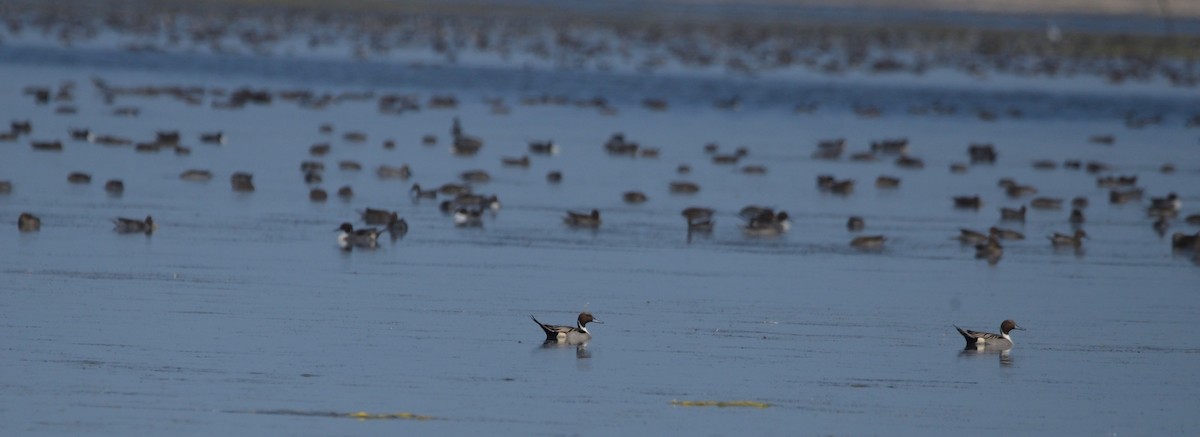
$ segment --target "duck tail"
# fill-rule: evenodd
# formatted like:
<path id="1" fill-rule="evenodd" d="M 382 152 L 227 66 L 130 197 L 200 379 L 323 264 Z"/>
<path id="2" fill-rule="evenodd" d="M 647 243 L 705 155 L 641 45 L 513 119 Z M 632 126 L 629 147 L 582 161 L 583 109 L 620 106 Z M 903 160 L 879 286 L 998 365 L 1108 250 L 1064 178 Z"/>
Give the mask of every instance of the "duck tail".
<path id="1" fill-rule="evenodd" d="M 968 333 L 968 332 L 961 328 L 956 325 L 953 325 L 956 329 L 964 338 L 965 339 L 969 341 L 973 339 L 972 338 Z"/>
<path id="2" fill-rule="evenodd" d="M 533 315 L 530 315 L 531 319 L 541 327 L 545 332 L 549 333 L 551 331 L 550 330 L 546 328 L 546 325 L 537 320 Z"/>

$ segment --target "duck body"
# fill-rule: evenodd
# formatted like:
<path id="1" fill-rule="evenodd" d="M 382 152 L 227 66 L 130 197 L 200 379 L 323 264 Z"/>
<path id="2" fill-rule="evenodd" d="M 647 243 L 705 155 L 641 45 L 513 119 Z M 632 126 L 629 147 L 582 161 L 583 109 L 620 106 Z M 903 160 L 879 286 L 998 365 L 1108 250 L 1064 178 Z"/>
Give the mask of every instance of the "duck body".
<path id="1" fill-rule="evenodd" d="M 968 330 L 955 326 L 956 330 L 963 336 L 966 342 L 965 349 L 981 349 L 985 348 L 996 349 L 1009 349 L 1013 347 L 1013 342 L 1009 334 L 1013 330 L 1024 330 L 1020 327 L 1012 320 L 1005 320 L 1001 325 L 1001 334 Z"/>
<path id="2" fill-rule="evenodd" d="M 545 334 L 547 343 L 556 343 L 579 344 L 588 342 L 592 337 L 586 326 L 589 323 L 603 323 L 587 312 L 581 312 L 577 318 L 577 325 L 573 326 L 551 325 L 542 323 L 533 316 L 530 316 L 533 321 L 538 324 Z"/>

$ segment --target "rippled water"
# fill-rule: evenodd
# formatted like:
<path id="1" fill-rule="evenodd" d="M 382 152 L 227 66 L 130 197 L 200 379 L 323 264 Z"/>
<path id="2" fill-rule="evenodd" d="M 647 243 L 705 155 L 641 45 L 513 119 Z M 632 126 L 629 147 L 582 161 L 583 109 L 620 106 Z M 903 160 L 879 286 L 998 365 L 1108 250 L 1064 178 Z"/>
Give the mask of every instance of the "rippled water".
<path id="1" fill-rule="evenodd" d="M 0 349 L 0 429 L 6 434 L 372 434 L 402 432 L 471 434 L 925 434 L 929 433 L 1196 434 L 1200 378 L 1196 283 L 1200 273 L 1191 253 L 1179 253 L 1153 231 L 1144 204 L 1111 205 L 1091 174 L 1074 170 L 1033 171 L 1033 159 L 1101 161 L 1116 167 L 1112 174 L 1137 174 L 1149 197 L 1180 193 L 1185 215 L 1200 212 L 1200 147 L 1184 121 L 1196 109 L 1194 96 L 1151 86 L 1120 88 L 1034 81 L 947 86 L 932 78 L 901 82 L 878 78 L 753 80 L 466 67 L 420 69 L 365 63 L 0 47 L 0 116 L 33 121 L 33 135 L 0 145 L 0 178 L 13 181 L 13 193 L 0 196 L 0 217 L 31 211 L 44 220 L 40 233 L 0 232 Z M 94 75 L 120 86 L 155 84 L 417 93 L 457 92 L 460 108 L 381 116 L 372 100 L 312 110 L 282 102 L 232 111 L 185 105 L 169 98 L 118 98 L 118 104 L 141 107 L 139 117 L 115 117 L 89 82 Z M 960 227 L 981 229 L 997 224 L 999 206 L 1018 206 L 995 185 L 1001 176 L 1037 186 L 1046 197 L 1088 197 L 1087 241 L 1082 251 L 1055 251 L 1043 236 L 1069 230 L 1068 211 L 1029 211 L 1025 241 L 1009 242 L 1002 261 L 992 266 L 952 239 Z M 499 195 L 504 207 L 479 229 L 457 229 L 433 202 L 414 203 L 407 194 L 411 182 L 435 187 L 470 169 L 486 169 L 493 179 L 476 190 Z M 332 229 L 366 207 L 395 209 L 410 222 L 410 234 L 374 250 L 340 251 Z M 852 153 L 882 138 L 907 137 L 926 168 L 810 159 L 817 140 L 845 136 Z M 157 130 L 179 129 L 192 155 L 143 153 L 69 140 L 72 126 L 148 141 Z M 544 347 L 529 314 L 549 323 L 567 323 L 585 308 L 601 319 L 587 348 Z M 299 167 L 312 143 L 332 142 L 323 188 L 354 187 L 354 199 L 311 203 Z M 743 237 L 735 213 L 748 203 L 775 206 L 793 215 L 794 229 L 780 238 Z M 1009 354 L 965 352 L 951 324 L 992 331 L 1007 317 L 1023 325 Z M 22 95 L 24 85 L 53 85 L 75 80 L 78 115 L 60 115 Z M 575 106 L 520 106 L 519 97 L 542 93 L 608 97 L 620 111 L 610 118 Z M 712 163 L 701 147 L 708 142 L 751 150 L 743 164 L 766 164 L 768 174 L 754 177 Z M 868 233 L 889 236 L 886 249 L 870 254 L 850 249 L 845 221 L 852 213 L 865 217 Z M 678 211 L 696 204 L 718 209 L 714 235 L 688 238 Z M 663 152 L 656 159 L 608 157 L 601 146 L 614 131 Z M 956 175 L 947 170 L 973 141 L 995 143 L 1000 160 Z M 475 157 L 451 156 L 446 135 L 454 116 L 486 145 Z M 501 167 L 500 157 L 525 155 L 527 140 L 554 138 L 564 150 L 555 157 L 534 156 L 529 169 Z M 153 236 L 116 234 L 109 219 L 152 214 L 161 226 Z M 570 229 L 560 223 L 565 210 L 601 209 L 605 224 L 595 232 Z M 842 197 L 817 191 L 814 178 L 822 172 L 859 181 L 855 193 Z M 335 415 L 358 412 L 432 415 L 431 421 L 360 421 Z M 909 116 L 904 108 L 939 101 L 963 108 L 954 116 Z M 672 406 L 671 401 L 764 401 L 766 409 Z M 1122 125 L 1128 111 L 1164 115 L 1164 124 L 1134 131 Z M 410 181 L 378 180 L 373 171 L 380 164 L 413 166 Z M 1026 116 L 981 122 L 972 108 L 1020 108 Z M 256 193 L 233 193 L 227 179 L 236 170 L 255 174 Z M 952 195 L 981 194 L 986 205 L 977 212 L 952 209 Z M 883 106 L 884 117 L 862 120 L 849 110 L 858 101 Z M 735 94 L 746 99 L 741 111 L 718 111 L 710 102 Z M 666 186 L 677 179 L 701 184 L 697 195 L 671 195 Z M 179 173 L 196 167 L 215 173 L 207 184 L 181 181 Z M 513 108 L 511 115 L 491 115 L 483 97 L 503 97 Z M 903 178 L 898 190 L 877 190 L 871 183 L 881 173 Z M 670 109 L 655 113 L 636 104 L 645 97 L 667 98 Z M 63 152 L 35 151 L 29 140 L 64 140 Z M 226 146 L 199 144 L 200 132 L 226 131 Z M 646 192 L 649 203 L 626 206 L 620 196 L 627 189 Z M 123 178 L 127 190 L 118 198 L 102 189 L 109 178 Z M 811 116 L 791 113 L 799 100 L 821 103 Z M 72 170 L 92 173 L 91 185 L 67 184 Z M 369 135 L 364 144 L 345 143 L 340 134 L 354 130 Z M 338 171 L 337 161 L 361 161 L 361 172 Z M 1115 134 L 1114 146 L 1088 143 L 1096 134 Z M 550 169 L 565 173 L 559 186 L 544 181 Z M 1200 231 L 1176 219 L 1170 232 Z M 440 137 L 436 147 L 419 144 L 425 133 Z M 1172 175 L 1156 171 L 1167 161 L 1179 167 Z M 336 126 L 332 135 L 317 132 L 323 122 Z"/>

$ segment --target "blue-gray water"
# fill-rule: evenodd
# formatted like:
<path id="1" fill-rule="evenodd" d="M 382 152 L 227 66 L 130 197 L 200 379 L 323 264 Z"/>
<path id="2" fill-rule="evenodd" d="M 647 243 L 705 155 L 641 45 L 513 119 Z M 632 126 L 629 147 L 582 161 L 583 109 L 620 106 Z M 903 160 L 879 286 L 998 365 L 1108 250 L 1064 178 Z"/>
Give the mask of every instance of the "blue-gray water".
<path id="1" fill-rule="evenodd" d="M 1200 429 L 1199 400 L 1197 267 L 1190 252 L 1172 252 L 1169 233 L 1200 231 L 1180 218 L 1200 212 L 1198 131 L 1183 127 L 1195 106 L 1194 94 L 1154 85 L 1054 87 L 1036 79 L 943 87 L 936 79 L 753 80 L 447 66 L 434 70 L 368 63 L 2 47 L 0 51 L 0 121 L 31 119 L 33 135 L 0 145 L 0 179 L 13 181 L 13 193 L 0 196 L 0 215 L 11 223 L 24 210 L 43 218 L 40 233 L 0 232 L 0 434 L 31 434 L 577 434 L 974 434 L 1193 435 Z M 311 110 L 285 102 L 223 111 L 164 98 L 118 97 L 116 106 L 139 106 L 139 117 L 114 117 L 90 81 L 94 75 L 121 87 L 147 84 L 415 93 L 458 92 L 460 108 L 381 116 L 373 100 Z M 1004 259 L 992 266 L 952 239 L 960 227 L 982 229 L 998 224 L 998 207 L 1020 205 L 995 185 L 1001 176 L 1037 186 L 1042 196 L 1090 199 L 1082 251 L 1053 250 L 1044 236 L 1072 230 L 1063 211 L 1029 211 L 1024 241 L 1006 242 Z M 1185 207 L 1165 239 L 1153 231 L 1143 203 L 1110 206 L 1094 175 L 1075 170 L 1034 171 L 1033 159 L 1101 161 L 1116 167 L 1110 174 L 1136 174 L 1149 197 L 1179 192 Z M 407 194 L 411 182 L 435 187 L 470 169 L 486 169 L 493 177 L 476 191 L 498 194 L 504 206 L 479 229 L 460 229 L 431 202 L 414 203 Z M 408 236 L 374 250 L 340 251 L 332 229 L 364 207 L 395 209 L 411 223 Z M 886 159 L 872 163 L 811 160 L 817 140 L 844 136 L 852 153 L 879 139 L 908 136 L 925 169 L 903 170 Z M 178 129 L 192 154 L 148 153 L 69 140 L 73 126 L 148 142 L 158 130 Z M 544 348 L 530 313 L 547 323 L 568 323 L 584 308 L 603 320 L 587 348 Z M 994 332 L 1005 317 L 1024 325 L 1008 355 L 965 353 L 952 324 Z M 771 205 L 793 215 L 793 230 L 780 238 L 747 238 L 738 228 L 737 210 L 748 204 Z M 620 111 L 613 117 L 575 106 L 521 106 L 518 98 L 540 92 L 609 97 Z M 77 115 L 62 115 L 22 94 L 24 85 L 56 85 L 75 80 Z M 755 177 L 713 164 L 701 148 L 708 142 L 751 150 L 743 164 L 766 164 L 769 173 Z M 679 210 L 696 204 L 718 209 L 716 232 L 687 240 Z M 851 250 L 844 220 L 853 213 L 865 217 L 868 233 L 890 238 L 878 254 Z M 451 156 L 446 135 L 454 116 L 486 144 L 476 157 Z M 947 170 L 973 142 L 994 142 L 1000 160 L 954 175 Z M 601 144 L 617 132 L 662 152 L 659 159 L 606 156 Z M 554 157 L 535 156 L 529 169 L 501 167 L 500 157 L 525 155 L 527 140 L 554 138 L 564 150 Z M 324 162 L 329 202 L 311 203 L 298 165 L 308 158 Z M 151 214 L 161 225 L 152 236 L 116 234 L 109 220 Z M 605 224 L 595 233 L 562 226 L 564 211 L 600 208 Z M 819 193 L 814 178 L 822 172 L 859 181 L 852 196 Z M 359 412 L 428 414 L 436 421 L 358 420 L 316 415 Z M 906 106 L 951 101 L 963 110 L 956 116 L 908 116 Z M 764 401 L 766 409 L 671 406 L 672 401 Z M 1120 118 L 1128 111 L 1164 115 L 1164 123 L 1133 131 Z M 1027 116 L 984 122 L 973 116 L 973 108 L 1021 108 Z M 234 171 L 253 172 L 258 191 L 240 195 L 229 190 Z M 411 165 L 410 181 L 379 180 L 377 165 Z M 881 118 L 858 119 L 848 107 L 863 100 L 886 108 Z M 954 210 L 950 198 L 970 193 L 985 198 L 980 211 Z M 734 94 L 746 97 L 741 112 L 715 110 L 709 102 Z M 214 172 L 210 183 L 184 182 L 177 175 L 194 167 Z M 699 182 L 696 196 L 669 195 L 669 181 Z M 904 179 L 899 190 L 876 190 L 872 181 L 883 173 Z M 672 107 L 660 113 L 636 105 L 642 97 L 665 97 Z M 791 113 L 792 98 L 822 103 L 811 116 Z M 513 113 L 491 115 L 484 97 L 504 97 Z M 29 140 L 63 140 L 63 152 L 35 151 Z M 631 207 L 620 200 L 626 190 L 645 191 L 650 202 Z M 227 132 L 226 146 L 200 144 L 200 132 Z M 109 197 L 102 187 L 112 177 L 125 180 L 124 195 Z M 92 173 L 91 185 L 67 184 L 72 170 Z M 309 158 L 309 145 L 329 141 L 330 156 Z M 331 192 L 344 184 L 355 188 L 354 199 L 343 202 Z M 341 140 L 347 130 L 369 135 L 362 145 Z M 1095 134 L 1115 134 L 1112 146 L 1088 143 Z M 360 173 L 338 170 L 341 160 L 362 162 Z M 544 181 L 550 169 L 565 173 L 558 186 Z M 436 147 L 419 144 L 425 133 L 440 137 Z M 1168 161 L 1178 168 L 1172 175 L 1157 172 Z M 688 176 L 674 173 L 680 163 L 693 167 Z M 321 123 L 334 124 L 334 134 L 318 133 Z"/>

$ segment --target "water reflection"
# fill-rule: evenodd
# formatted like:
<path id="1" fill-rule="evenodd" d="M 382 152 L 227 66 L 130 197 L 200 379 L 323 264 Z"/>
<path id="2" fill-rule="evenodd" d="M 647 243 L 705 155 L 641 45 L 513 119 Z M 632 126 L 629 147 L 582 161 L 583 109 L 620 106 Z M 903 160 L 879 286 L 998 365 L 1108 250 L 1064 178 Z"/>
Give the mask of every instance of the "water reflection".
<path id="1" fill-rule="evenodd" d="M 960 359 L 969 359 L 982 358 L 992 356 L 997 356 L 1001 367 L 1013 367 L 1013 360 L 1010 354 L 1011 349 L 990 349 L 970 346 L 959 352 Z"/>
<path id="2" fill-rule="evenodd" d="M 553 349 L 563 349 L 574 348 L 576 353 L 576 358 L 581 360 L 591 358 L 591 354 L 587 347 L 588 343 L 587 342 L 575 344 L 560 342 L 553 340 L 546 340 L 540 347 L 540 349 L 548 350 Z"/>

